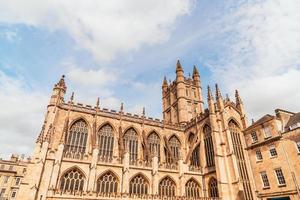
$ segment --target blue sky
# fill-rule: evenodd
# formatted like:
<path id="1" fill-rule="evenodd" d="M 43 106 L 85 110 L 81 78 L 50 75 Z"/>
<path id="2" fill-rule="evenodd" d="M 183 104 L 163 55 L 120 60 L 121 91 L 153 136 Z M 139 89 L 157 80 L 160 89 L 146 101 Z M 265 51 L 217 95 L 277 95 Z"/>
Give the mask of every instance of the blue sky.
<path id="1" fill-rule="evenodd" d="M 223 1 L 219 0 L 171 0 L 143 2 L 135 0 L 102 2 L 94 0 L 82 1 L 48 1 L 40 2 L 29 0 L 24 4 L 18 0 L 0 1 L 0 110 L 1 140 L 0 156 L 4 157 L 14 152 L 30 154 L 36 137 L 40 130 L 43 118 L 53 85 L 65 73 L 68 90 L 65 98 L 69 98 L 71 92 L 75 91 L 75 101 L 94 105 L 98 96 L 102 106 L 116 110 L 123 101 L 128 112 L 141 113 L 144 105 L 148 116 L 161 118 L 161 84 L 164 74 L 169 79 L 174 80 L 176 59 L 180 59 L 186 75 L 192 71 L 193 64 L 198 66 L 205 96 L 207 85 L 219 83 L 224 97 L 227 92 L 233 99 L 234 89 L 239 89 L 250 118 L 257 118 L 267 113 L 272 113 L 275 108 L 289 109 L 296 112 L 300 110 L 299 100 L 300 52 L 300 3 L 296 0 L 234 0 Z"/>

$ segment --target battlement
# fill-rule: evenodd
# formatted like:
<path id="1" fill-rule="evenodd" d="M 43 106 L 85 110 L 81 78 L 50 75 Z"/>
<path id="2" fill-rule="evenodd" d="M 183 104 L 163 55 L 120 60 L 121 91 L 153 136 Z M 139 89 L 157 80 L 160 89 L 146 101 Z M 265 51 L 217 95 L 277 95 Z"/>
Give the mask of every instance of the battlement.
<path id="1" fill-rule="evenodd" d="M 60 106 L 62 109 L 81 112 L 91 114 L 96 114 L 100 116 L 102 116 L 120 119 L 121 116 L 123 120 L 134 121 L 138 121 L 139 123 L 143 123 L 151 125 L 155 125 L 159 127 L 166 127 L 172 129 L 179 130 L 183 130 L 183 126 L 181 126 L 177 124 L 166 123 L 164 120 L 147 116 L 140 115 L 133 113 L 126 112 L 126 113 L 122 111 L 118 111 L 113 109 L 104 108 L 100 108 L 96 106 L 86 105 L 81 103 L 77 103 L 69 102 L 68 103 L 64 103 Z"/>

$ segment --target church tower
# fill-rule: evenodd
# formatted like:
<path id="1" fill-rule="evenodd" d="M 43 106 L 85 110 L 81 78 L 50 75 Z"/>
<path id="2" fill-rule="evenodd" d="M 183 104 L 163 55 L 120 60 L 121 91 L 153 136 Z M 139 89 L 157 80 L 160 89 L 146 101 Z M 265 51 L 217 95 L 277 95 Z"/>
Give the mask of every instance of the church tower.
<path id="1" fill-rule="evenodd" d="M 176 67 L 176 79 L 168 84 L 166 77 L 164 78 L 162 86 L 163 115 L 164 120 L 166 123 L 183 125 L 199 114 L 203 112 L 204 108 L 203 107 L 202 91 L 199 72 L 194 65 L 192 78 L 190 77 L 186 78 L 182 67 L 180 62 L 178 59 Z"/>

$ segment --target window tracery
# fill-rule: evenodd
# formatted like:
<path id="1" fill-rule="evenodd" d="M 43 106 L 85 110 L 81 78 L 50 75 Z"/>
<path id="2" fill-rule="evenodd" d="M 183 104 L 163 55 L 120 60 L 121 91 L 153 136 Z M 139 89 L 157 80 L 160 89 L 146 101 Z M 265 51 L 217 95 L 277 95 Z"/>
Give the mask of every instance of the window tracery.
<path id="1" fill-rule="evenodd" d="M 200 149 L 200 145 L 197 145 L 193 151 L 191 156 L 190 159 L 190 165 L 197 168 L 200 167 L 200 155 L 199 157 Z"/>
<path id="2" fill-rule="evenodd" d="M 208 167 L 211 167 L 215 165 L 214 156 L 214 149 L 212 137 L 211 132 L 211 128 L 207 125 L 205 125 L 203 129 L 204 135 L 205 154 L 206 156 L 206 163 Z"/>
<path id="3" fill-rule="evenodd" d="M 133 163 L 137 161 L 138 157 L 138 137 L 136 131 L 132 128 L 128 129 L 124 135 L 124 144 L 127 149 L 128 147 L 129 154 L 129 158 L 131 163 Z"/>
<path id="4" fill-rule="evenodd" d="M 171 154 L 167 152 L 166 155 L 166 161 L 169 163 L 174 163 L 178 161 L 180 157 L 180 146 L 181 146 L 180 142 L 176 136 L 174 134 L 169 140 L 169 144 L 170 150 L 172 155 L 169 155 Z M 172 160 L 172 156 L 173 156 L 174 160 Z"/>
<path id="5" fill-rule="evenodd" d="M 212 197 L 219 197 L 218 188 L 218 184 L 216 179 L 215 178 L 211 178 L 209 182 L 209 196 Z"/>
<path id="6" fill-rule="evenodd" d="M 61 192 L 64 193 L 75 193 L 79 191 L 83 192 L 84 180 L 84 175 L 77 169 L 75 168 L 68 171 L 61 177 L 60 188 Z"/>
<path id="7" fill-rule="evenodd" d="M 111 160 L 113 155 L 114 138 L 113 129 L 109 124 L 106 124 L 100 129 L 98 133 L 99 151 L 99 158 L 100 160 L 107 159 Z"/>
<path id="8" fill-rule="evenodd" d="M 238 166 L 239 172 L 243 185 L 244 191 L 244 195 L 246 200 L 252 200 L 253 198 L 247 169 L 245 161 L 244 150 L 242 143 L 240 134 L 241 132 L 239 127 L 235 121 L 234 120 L 230 120 L 230 121 L 228 124 L 230 132 L 232 142 L 234 153 L 237 159 Z"/>
<path id="9" fill-rule="evenodd" d="M 149 184 L 147 180 L 143 176 L 139 174 L 140 175 L 138 175 L 131 179 L 129 187 L 129 192 L 130 194 L 139 195 L 143 195 L 148 194 L 148 190 Z"/>
<path id="10" fill-rule="evenodd" d="M 88 130 L 86 122 L 82 119 L 80 119 L 73 124 L 70 129 L 67 136 L 66 137 L 66 142 L 64 150 L 64 156 L 69 158 L 82 159 L 83 159 L 83 154 L 84 156 L 86 150 L 86 146 L 87 140 Z"/>
<path id="11" fill-rule="evenodd" d="M 169 177 L 165 177 L 164 179 L 160 181 L 159 186 L 159 194 L 160 196 L 164 196 L 171 197 L 176 195 L 176 185 L 174 181 Z"/>
<path id="12" fill-rule="evenodd" d="M 113 194 L 117 193 L 118 189 L 118 179 L 111 171 L 107 172 L 98 178 L 97 183 L 97 193 L 108 194 Z"/>
<path id="13" fill-rule="evenodd" d="M 190 180 L 186 183 L 185 188 L 186 197 L 191 198 L 199 198 L 200 196 L 200 185 L 194 180 L 192 179 Z"/>
<path id="14" fill-rule="evenodd" d="M 147 139 L 148 141 L 150 154 L 153 155 L 159 156 L 158 157 L 158 161 L 160 161 L 160 139 L 158 135 L 156 134 L 158 133 L 153 132 L 151 133 L 150 133 Z"/>

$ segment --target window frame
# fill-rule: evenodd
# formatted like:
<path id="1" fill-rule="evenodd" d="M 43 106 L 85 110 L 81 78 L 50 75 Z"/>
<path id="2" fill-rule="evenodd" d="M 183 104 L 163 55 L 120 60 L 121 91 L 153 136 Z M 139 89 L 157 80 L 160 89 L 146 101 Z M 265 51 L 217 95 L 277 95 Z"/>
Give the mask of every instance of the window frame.
<path id="1" fill-rule="evenodd" d="M 251 132 L 252 145 L 253 144 L 254 144 L 258 142 L 258 137 L 256 131 L 255 131 Z M 254 138 L 255 136 L 255 140 Z"/>
<path id="2" fill-rule="evenodd" d="M 264 128 L 263 126 L 264 138 L 267 139 L 272 137 L 272 133 L 270 127 L 271 126 L 265 126 Z M 266 131 L 267 130 L 269 131 Z"/>
<path id="3" fill-rule="evenodd" d="M 274 171 L 276 177 L 277 183 L 279 187 L 284 186 L 286 186 L 286 181 L 283 173 L 282 168 L 275 168 Z M 279 177 L 277 172 L 281 173 L 280 176 L 281 177 Z M 280 182 L 283 181 L 282 183 Z"/>
<path id="4" fill-rule="evenodd" d="M 269 150 L 270 158 L 274 158 L 278 156 L 277 150 L 276 150 L 276 146 L 274 144 L 270 144 L 272 145 L 269 145 Z M 274 153 L 275 151 L 276 155 L 272 155 L 272 150 L 275 150 Z"/>
<path id="5" fill-rule="evenodd" d="M 260 176 L 263 188 L 266 189 L 266 188 L 270 188 L 270 182 L 266 171 L 262 171 L 261 173 L 260 171 Z M 267 184 L 268 185 L 265 184 L 266 182 Z M 265 177 L 262 176 L 264 175 Z M 264 179 L 265 178 L 265 181 Z"/>
<path id="6" fill-rule="evenodd" d="M 17 195 L 17 190 L 12 190 L 10 195 L 11 199 L 16 199 Z M 14 198 L 13 195 L 13 194 L 15 194 Z"/>
<path id="7" fill-rule="evenodd" d="M 263 158 L 262 153 L 260 149 L 257 149 L 255 152 L 256 157 L 256 161 L 259 162 L 263 161 Z M 261 157 L 259 159 L 258 156 L 258 151 Z"/>

